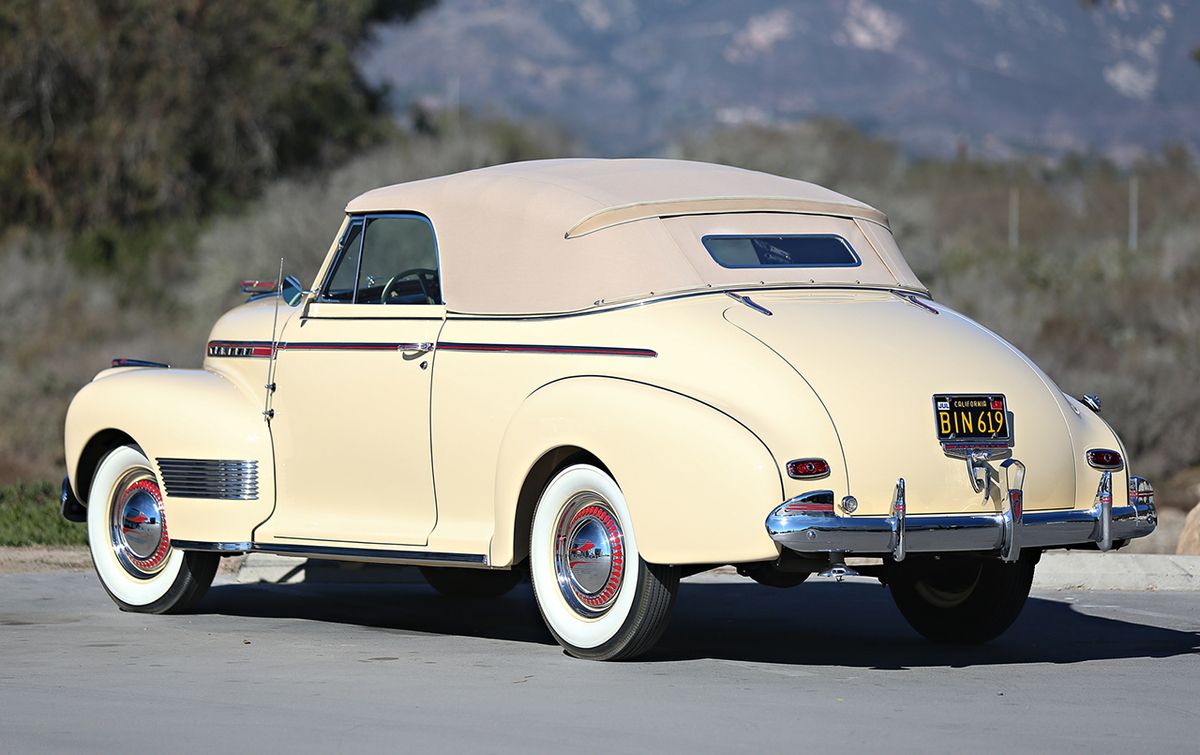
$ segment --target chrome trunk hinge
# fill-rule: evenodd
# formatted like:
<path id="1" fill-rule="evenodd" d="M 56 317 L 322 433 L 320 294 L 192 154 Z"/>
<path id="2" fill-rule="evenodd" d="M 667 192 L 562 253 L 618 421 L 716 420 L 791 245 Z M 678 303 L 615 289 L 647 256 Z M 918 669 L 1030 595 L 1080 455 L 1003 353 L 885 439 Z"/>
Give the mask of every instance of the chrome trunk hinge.
<path id="1" fill-rule="evenodd" d="M 755 302 L 748 296 L 736 293 L 737 292 L 727 291 L 727 295 L 748 307 L 758 312 L 767 316 L 773 316 L 773 312 L 761 305 Z"/>

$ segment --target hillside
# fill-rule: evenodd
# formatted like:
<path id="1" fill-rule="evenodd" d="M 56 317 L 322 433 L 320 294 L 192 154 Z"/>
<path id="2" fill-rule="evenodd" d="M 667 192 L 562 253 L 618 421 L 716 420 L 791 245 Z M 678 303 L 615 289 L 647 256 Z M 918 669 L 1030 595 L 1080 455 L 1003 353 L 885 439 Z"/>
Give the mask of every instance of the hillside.
<path id="1" fill-rule="evenodd" d="M 396 104 L 422 98 L 436 105 L 459 104 L 512 116 L 547 118 L 580 133 L 594 148 L 613 155 L 660 151 L 678 134 L 719 126 L 789 122 L 820 114 L 840 117 L 920 153 L 949 154 L 963 146 L 996 158 L 1016 153 L 1100 150 L 1120 160 L 1177 141 L 1200 147 L 1194 124 L 1200 119 L 1200 70 L 1190 53 L 1200 42 L 1200 4 L 1184 0 L 1124 1 L 1085 10 L 1080 2 L 1033 0 L 813 0 L 800 4 L 776 0 L 616 0 L 447 0 L 409 26 L 384 29 L 362 62 L 368 78 L 392 86 Z"/>

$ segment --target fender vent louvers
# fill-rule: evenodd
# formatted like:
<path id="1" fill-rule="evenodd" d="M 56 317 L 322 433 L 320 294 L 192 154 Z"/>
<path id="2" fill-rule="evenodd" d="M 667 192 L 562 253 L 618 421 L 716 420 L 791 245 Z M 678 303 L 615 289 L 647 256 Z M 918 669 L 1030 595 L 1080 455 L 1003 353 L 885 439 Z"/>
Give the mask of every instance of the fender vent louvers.
<path id="1" fill-rule="evenodd" d="M 258 498 L 258 483 L 257 460 L 222 460 L 175 458 L 159 458 L 157 460 L 161 479 L 167 496 L 188 498 L 234 500 L 254 500 Z"/>

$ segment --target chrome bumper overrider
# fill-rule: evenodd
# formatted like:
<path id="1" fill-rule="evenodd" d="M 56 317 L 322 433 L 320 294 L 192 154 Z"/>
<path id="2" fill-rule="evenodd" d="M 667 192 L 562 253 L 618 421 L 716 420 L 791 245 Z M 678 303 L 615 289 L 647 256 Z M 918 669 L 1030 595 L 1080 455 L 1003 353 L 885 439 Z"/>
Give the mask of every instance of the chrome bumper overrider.
<path id="1" fill-rule="evenodd" d="M 1019 558 L 1021 549 L 1095 544 L 1101 550 L 1111 550 L 1114 542 L 1149 535 L 1157 524 L 1152 485 L 1140 477 L 1130 477 L 1129 504 L 1114 506 L 1110 472 L 1103 473 L 1094 504 L 1090 509 L 1023 512 L 1019 484 L 1004 491 L 1005 510 L 993 514 L 907 515 L 904 480 L 898 480 L 891 514 L 885 517 L 837 516 L 833 509 L 832 491 L 819 491 L 794 498 L 777 507 L 765 521 L 769 536 L 779 545 L 802 554 L 850 554 L 890 556 L 899 562 L 909 553 L 974 552 L 994 553 L 1009 561 Z"/>

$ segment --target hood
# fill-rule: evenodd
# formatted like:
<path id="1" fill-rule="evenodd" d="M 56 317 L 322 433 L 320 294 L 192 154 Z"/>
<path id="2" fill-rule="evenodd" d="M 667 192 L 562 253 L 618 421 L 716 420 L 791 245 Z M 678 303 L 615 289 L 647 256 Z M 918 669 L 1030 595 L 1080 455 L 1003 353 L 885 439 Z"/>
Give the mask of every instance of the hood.
<path id="1" fill-rule="evenodd" d="M 858 515 L 887 514 L 897 478 L 905 478 L 909 513 L 973 513 L 1000 509 L 1000 485 L 991 485 L 989 499 L 974 491 L 965 460 L 946 456 L 937 439 L 933 394 L 1004 394 L 1010 414 L 1014 441 L 1011 455 L 1027 464 L 1024 497 L 1026 510 L 1068 508 L 1076 505 L 1076 467 L 1064 398 L 1050 380 L 1015 348 L 975 322 L 937 303 L 925 308 L 887 291 L 792 291 L 751 294 L 755 302 L 771 311 L 769 316 L 742 305 L 727 308 L 724 318 L 774 351 L 810 384 L 832 417 L 844 457 L 830 462 L 845 464 L 851 494 L 858 498 Z M 989 462 L 994 482 L 1002 482 L 997 460 Z"/>

